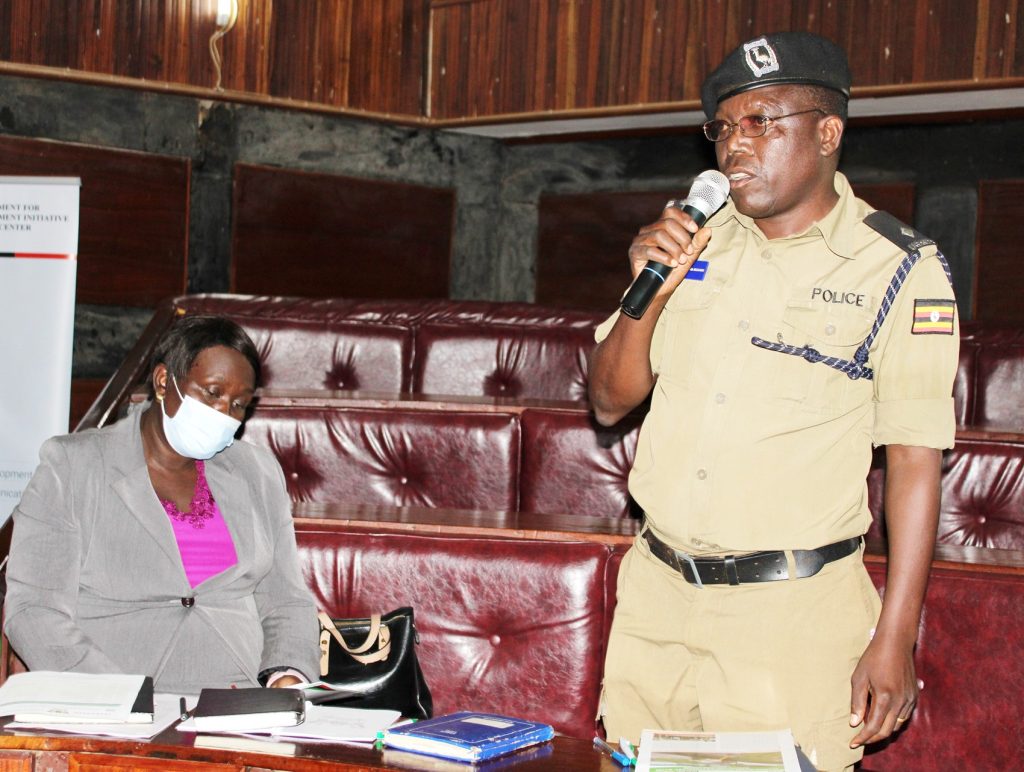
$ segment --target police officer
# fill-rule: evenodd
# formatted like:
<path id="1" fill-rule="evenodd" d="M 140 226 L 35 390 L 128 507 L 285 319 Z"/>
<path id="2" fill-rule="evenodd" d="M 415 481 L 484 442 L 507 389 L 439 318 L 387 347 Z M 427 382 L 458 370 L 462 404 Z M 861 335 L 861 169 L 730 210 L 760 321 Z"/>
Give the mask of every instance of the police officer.
<path id="1" fill-rule="evenodd" d="M 778 33 L 739 45 L 703 83 L 704 131 L 731 186 L 731 200 L 702 227 L 673 205 L 637 234 L 629 250 L 633 277 L 652 259 L 674 269 L 640 319 L 615 314 L 599 328 L 591 366 L 590 397 L 599 422 L 611 425 L 651 395 L 630 478 L 630 492 L 645 511 L 645 527 L 623 561 L 605 669 L 604 720 L 609 737 L 637 739 L 643 728 L 720 731 L 790 728 L 811 762 L 824 771 L 851 768 L 868 744 L 886 738 L 911 717 L 918 691 L 913 654 L 937 524 L 941 449 L 952 446 L 954 435 L 952 388 L 960 339 L 946 263 L 931 241 L 855 197 L 837 167 L 851 83 L 846 56 L 835 44 L 809 33 Z M 874 445 L 887 447 L 885 507 L 890 551 L 884 605 L 863 567 L 861 538 L 871 523 L 865 481 Z M 698 257 L 707 269 L 688 273 Z"/>

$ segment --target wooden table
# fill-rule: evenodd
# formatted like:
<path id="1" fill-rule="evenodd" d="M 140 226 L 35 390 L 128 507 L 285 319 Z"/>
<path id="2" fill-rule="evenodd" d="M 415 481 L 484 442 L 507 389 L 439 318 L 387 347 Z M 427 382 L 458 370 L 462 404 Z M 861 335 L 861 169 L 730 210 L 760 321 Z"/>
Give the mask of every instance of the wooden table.
<path id="1" fill-rule="evenodd" d="M 420 755 L 375 748 L 319 743 L 257 742 L 259 749 L 228 749 L 195 747 L 197 735 L 179 732 L 172 727 L 149 741 L 96 738 L 48 733 L 27 733 L 0 732 L 0 772 L 125 772 L 129 770 L 179 770 L 183 772 L 234 772 L 240 770 L 282 770 L 301 772 L 316 770 L 342 770 L 348 772 L 367 770 L 448 770 L 468 772 L 494 772 L 499 769 L 511 772 L 538 772 L 555 770 L 573 772 L 621 772 L 622 768 L 611 759 L 595 750 L 588 741 L 558 736 L 551 742 L 473 766 Z M 205 740 L 216 741 L 216 736 L 204 735 Z M 280 755 L 273 750 L 289 751 L 287 755 Z"/>

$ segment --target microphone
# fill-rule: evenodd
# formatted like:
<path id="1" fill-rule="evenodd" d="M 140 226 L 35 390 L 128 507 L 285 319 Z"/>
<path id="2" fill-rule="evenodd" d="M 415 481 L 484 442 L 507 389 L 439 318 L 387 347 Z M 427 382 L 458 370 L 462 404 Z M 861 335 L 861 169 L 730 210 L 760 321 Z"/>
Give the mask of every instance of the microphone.
<path id="1" fill-rule="evenodd" d="M 727 176 L 716 170 L 706 170 L 697 176 L 693 182 L 686 198 L 682 201 L 675 200 L 668 203 L 688 214 L 699 227 L 703 226 L 707 219 L 724 204 L 729 194 L 730 185 Z M 642 271 L 635 279 L 620 303 L 621 310 L 628 316 L 637 319 L 641 318 L 653 298 L 673 268 L 660 262 L 648 261 Z"/>

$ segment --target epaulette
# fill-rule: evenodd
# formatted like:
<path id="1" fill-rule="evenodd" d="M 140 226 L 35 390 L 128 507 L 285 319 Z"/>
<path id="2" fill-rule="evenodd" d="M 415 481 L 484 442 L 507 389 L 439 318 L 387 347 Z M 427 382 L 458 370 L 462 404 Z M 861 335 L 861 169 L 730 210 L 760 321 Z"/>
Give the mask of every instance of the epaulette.
<path id="1" fill-rule="evenodd" d="M 926 246 L 935 244 L 934 240 L 930 239 L 887 212 L 881 211 L 875 211 L 864 218 L 864 223 L 908 254 L 915 252 Z"/>

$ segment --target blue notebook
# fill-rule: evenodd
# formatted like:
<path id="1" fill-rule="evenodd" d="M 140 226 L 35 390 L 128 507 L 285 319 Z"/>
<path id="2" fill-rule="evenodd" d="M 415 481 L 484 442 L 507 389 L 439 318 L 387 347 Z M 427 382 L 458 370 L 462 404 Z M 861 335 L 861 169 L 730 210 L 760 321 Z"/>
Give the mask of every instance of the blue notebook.
<path id="1" fill-rule="evenodd" d="M 494 714 L 463 711 L 404 725 L 384 731 L 384 744 L 389 747 L 468 762 L 476 762 L 498 756 L 552 739 L 555 732 L 550 725 Z"/>

